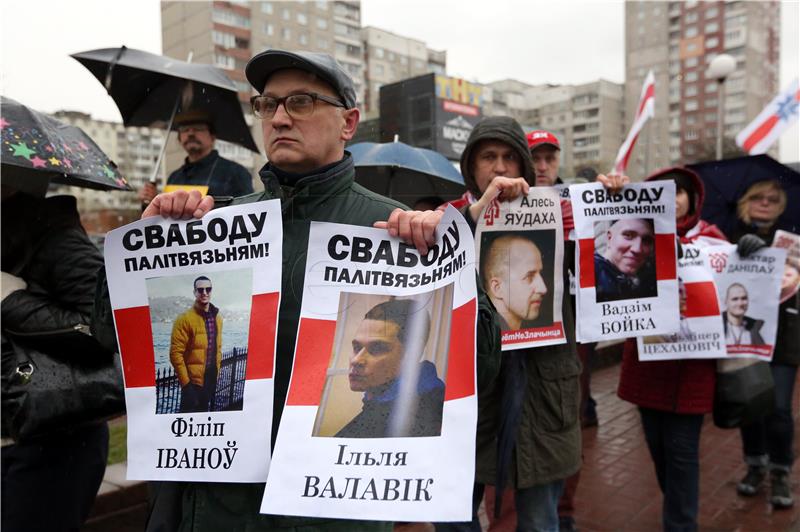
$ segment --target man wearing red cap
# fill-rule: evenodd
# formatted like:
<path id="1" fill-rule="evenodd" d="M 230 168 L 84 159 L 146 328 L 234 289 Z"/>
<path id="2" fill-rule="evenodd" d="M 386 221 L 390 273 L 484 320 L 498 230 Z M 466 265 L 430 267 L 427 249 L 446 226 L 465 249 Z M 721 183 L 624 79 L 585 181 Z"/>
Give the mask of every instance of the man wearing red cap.
<path id="1" fill-rule="evenodd" d="M 558 174 L 560 163 L 560 145 L 556 136 L 549 132 L 544 130 L 535 130 L 526 135 L 527 140 L 532 159 L 536 182 L 535 186 L 552 186 L 559 182 Z"/>

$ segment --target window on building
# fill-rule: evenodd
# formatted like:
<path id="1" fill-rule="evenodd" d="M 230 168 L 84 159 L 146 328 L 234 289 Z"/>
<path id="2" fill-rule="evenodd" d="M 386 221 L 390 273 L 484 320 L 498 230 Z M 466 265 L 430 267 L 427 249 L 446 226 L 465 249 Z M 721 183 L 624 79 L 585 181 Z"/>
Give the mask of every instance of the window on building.
<path id="1" fill-rule="evenodd" d="M 266 23 L 265 25 L 264 23 L 264 33 L 269 36 L 273 36 L 275 31 L 275 29 L 274 25 L 270 23 Z"/>
<path id="2" fill-rule="evenodd" d="M 374 52 L 375 58 L 379 59 L 383 59 L 384 57 L 384 51 L 383 49 L 379 47 L 374 47 Z"/>
<path id="3" fill-rule="evenodd" d="M 297 21 L 299 25 L 304 25 L 304 26 L 308 24 L 308 19 L 306 14 L 304 13 L 300 13 L 298 12 L 296 16 Z"/>
<path id="4" fill-rule="evenodd" d="M 687 38 L 692 38 L 698 35 L 698 30 L 696 26 L 689 26 L 685 28 L 684 33 L 684 37 Z"/>
<path id="5" fill-rule="evenodd" d="M 261 2 L 261 11 L 266 14 L 270 15 L 273 14 L 273 6 L 271 2 Z"/>
<path id="6" fill-rule="evenodd" d="M 299 44 L 304 45 L 308 45 L 309 39 L 308 40 L 308 35 L 305 33 L 300 33 L 298 36 L 298 40 Z"/>
<path id="7" fill-rule="evenodd" d="M 250 29 L 250 19 L 227 10 L 214 8 L 212 12 L 212 20 L 217 23 L 241 28 L 246 29 Z"/>
<path id="8" fill-rule="evenodd" d="M 717 114 L 713 112 L 709 112 L 711 113 L 705 113 L 704 118 L 705 122 L 709 123 L 710 122 L 715 122 L 717 119 Z"/>
<path id="9" fill-rule="evenodd" d="M 688 53 L 692 53 L 696 51 L 697 51 L 697 43 L 693 42 L 690 42 L 686 44 L 686 50 Z"/>
<path id="10" fill-rule="evenodd" d="M 321 10 L 327 11 L 328 9 L 328 2 L 325 0 L 319 0 L 315 2 L 316 7 Z"/>
<path id="11" fill-rule="evenodd" d="M 690 71 L 685 74 L 684 79 L 685 82 L 693 82 L 697 81 L 698 77 L 698 72 L 696 71 Z"/>
<path id="12" fill-rule="evenodd" d="M 384 75 L 385 71 L 384 66 L 380 64 L 375 64 L 375 74 L 379 76 L 380 76 Z"/>
<path id="13" fill-rule="evenodd" d="M 223 54 L 214 54 L 214 65 L 221 68 L 230 69 L 235 69 L 236 65 L 234 58 Z"/>
<path id="14" fill-rule="evenodd" d="M 317 28 L 324 30 L 327 29 L 328 25 L 328 21 L 326 19 L 322 18 L 317 18 L 316 22 Z"/>
<path id="15" fill-rule="evenodd" d="M 291 39 L 291 30 L 288 28 L 284 27 L 281 31 L 281 36 L 283 40 L 287 40 L 287 41 Z"/>
<path id="16" fill-rule="evenodd" d="M 717 83 L 715 82 L 710 82 L 705 84 L 705 93 L 709 94 L 710 93 L 714 93 L 718 90 Z"/>
<path id="17" fill-rule="evenodd" d="M 705 33 L 713 33 L 718 31 L 719 29 L 719 24 L 716 22 L 710 22 L 705 25 Z"/>
<path id="18" fill-rule="evenodd" d="M 698 13 L 696 12 L 690 12 L 685 15 L 684 19 L 686 23 L 693 23 L 697 21 L 698 19 Z M 689 7 L 687 4 L 687 8 Z"/>
<path id="19" fill-rule="evenodd" d="M 706 107 L 716 107 L 717 105 L 717 99 L 715 98 L 706 98 L 704 102 Z"/>
<path id="20" fill-rule="evenodd" d="M 687 111 L 694 111 L 698 109 L 698 104 L 697 100 L 693 99 L 688 99 L 690 100 L 684 100 L 684 110 Z"/>
<path id="21" fill-rule="evenodd" d="M 282 11 L 282 18 L 287 21 L 291 20 L 291 12 L 288 8 L 284 8 Z"/>
<path id="22" fill-rule="evenodd" d="M 425 68 L 425 63 L 421 60 L 416 59 L 413 61 L 413 65 L 415 69 L 420 70 Z"/>
<path id="23" fill-rule="evenodd" d="M 405 56 L 401 55 L 399 59 L 400 64 L 403 66 L 407 66 L 408 64 L 408 58 Z"/>
<path id="24" fill-rule="evenodd" d="M 712 7 L 707 9 L 705 13 L 705 17 L 709 19 L 712 18 L 716 17 L 718 14 L 718 8 L 716 7 Z"/>
<path id="25" fill-rule="evenodd" d="M 690 85 L 685 88 L 684 92 L 684 96 L 687 97 L 693 97 L 697 95 L 697 86 L 695 85 Z"/>
<path id="26" fill-rule="evenodd" d="M 685 67 L 688 68 L 692 68 L 696 66 L 697 66 L 698 62 L 699 61 L 697 57 L 690 57 L 692 58 L 687 58 L 684 62 Z"/>
<path id="27" fill-rule="evenodd" d="M 688 129 L 685 133 L 684 138 L 686 140 L 695 140 L 699 138 L 699 134 L 697 130 L 692 129 Z"/>
<path id="28" fill-rule="evenodd" d="M 694 125 L 697 123 L 697 119 L 695 115 L 687 115 L 685 118 L 685 124 L 688 125 Z"/>
<path id="29" fill-rule="evenodd" d="M 394 52 L 390 51 L 387 51 L 387 60 L 390 61 L 394 61 L 396 60 L 396 56 Z"/>
<path id="30" fill-rule="evenodd" d="M 235 48 L 236 39 L 234 35 L 229 33 L 213 30 L 212 33 L 212 40 L 214 44 L 227 48 Z"/>
<path id="31" fill-rule="evenodd" d="M 708 50 L 708 48 L 713 48 L 717 47 L 719 43 L 719 39 L 716 37 L 710 37 L 705 40 L 705 46 Z"/>
<path id="32" fill-rule="evenodd" d="M 328 40 L 324 38 L 318 36 L 317 41 L 317 47 L 323 50 L 328 50 L 330 45 Z"/>

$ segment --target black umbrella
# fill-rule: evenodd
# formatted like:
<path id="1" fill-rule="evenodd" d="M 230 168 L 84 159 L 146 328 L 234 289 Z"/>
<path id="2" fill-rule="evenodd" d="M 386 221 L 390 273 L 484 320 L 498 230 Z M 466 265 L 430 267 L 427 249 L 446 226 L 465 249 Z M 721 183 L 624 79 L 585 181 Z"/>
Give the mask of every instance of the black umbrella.
<path id="1" fill-rule="evenodd" d="M 410 146 L 401 142 L 397 141 L 383 144 L 366 142 L 351 145 L 347 149 L 352 154 L 356 171 L 356 182 L 373 191 L 412 206 L 419 199 L 429 196 L 437 196 L 446 201 L 459 197 L 465 190 L 463 178 L 453 164 L 442 155 L 432 150 Z"/>
<path id="2" fill-rule="evenodd" d="M 167 127 L 174 129 L 172 122 L 175 114 L 190 110 L 201 110 L 209 113 L 214 124 L 217 138 L 237 144 L 253 151 L 258 151 L 250 130 L 245 120 L 235 85 L 222 70 L 211 65 L 191 63 L 130 48 L 124 47 L 100 49 L 70 55 L 87 68 L 104 86 L 119 108 L 125 126 Z"/>
<path id="3" fill-rule="evenodd" d="M 55 119 L 31 109 L 10 98 L 0 97 L 2 116 L 0 120 L 0 130 L 2 138 L 2 149 L 0 155 L 2 166 L 2 183 L 30 192 L 44 191 L 50 181 L 60 184 L 106 190 L 111 189 L 132 190 L 119 172 L 115 163 L 79 128 L 67 125 Z"/>
<path id="4" fill-rule="evenodd" d="M 787 208 L 778 221 L 778 228 L 797 233 L 800 229 L 800 211 L 797 207 L 800 203 L 800 173 L 765 154 L 715 161 L 702 162 L 687 166 L 699 174 L 705 186 L 705 198 L 702 210 L 703 219 L 718 226 L 724 233 L 729 234 L 733 231 L 737 223 L 736 208 L 737 202 L 752 184 L 766 180 L 775 180 L 779 182 L 787 194 Z"/>

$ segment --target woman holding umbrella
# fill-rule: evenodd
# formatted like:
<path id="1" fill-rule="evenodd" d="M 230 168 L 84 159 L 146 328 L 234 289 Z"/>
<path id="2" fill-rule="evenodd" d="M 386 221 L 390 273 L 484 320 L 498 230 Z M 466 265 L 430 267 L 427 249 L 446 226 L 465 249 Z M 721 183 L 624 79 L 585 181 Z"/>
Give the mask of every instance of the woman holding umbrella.
<path id="1" fill-rule="evenodd" d="M 773 411 L 741 429 L 745 463 L 748 467 L 746 475 L 737 485 L 737 490 L 740 495 L 751 496 L 758 493 L 769 470 L 771 480 L 771 492 L 770 501 L 775 508 L 787 508 L 793 505 L 789 474 L 794 460 L 793 451 L 794 427 L 792 409 L 792 400 L 797 368 L 800 363 L 800 299 L 796 293 L 780 304 L 776 346 L 770 363 L 775 387 L 775 407 Z M 731 240 L 738 243 L 739 253 L 746 256 L 773 241 L 778 219 L 783 213 L 787 203 L 786 193 L 778 182 L 773 180 L 763 180 L 751 185 L 737 203 L 737 225 L 731 235 Z M 784 276 L 784 284 L 792 281 L 791 276 Z"/>

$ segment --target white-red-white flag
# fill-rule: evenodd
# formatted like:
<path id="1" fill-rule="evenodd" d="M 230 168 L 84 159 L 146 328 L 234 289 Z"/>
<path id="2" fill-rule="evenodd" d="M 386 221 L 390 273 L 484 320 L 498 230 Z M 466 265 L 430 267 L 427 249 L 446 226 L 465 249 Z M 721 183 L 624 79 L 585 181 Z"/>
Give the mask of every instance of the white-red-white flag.
<path id="1" fill-rule="evenodd" d="M 743 129 L 736 137 L 736 144 L 750 155 L 763 154 L 798 117 L 798 105 L 800 101 L 800 88 L 796 77 L 789 86 L 775 97 L 748 126 Z"/>
<path id="2" fill-rule="evenodd" d="M 626 138 L 618 152 L 612 172 L 618 174 L 622 174 L 626 170 L 629 159 L 639 134 L 647 120 L 655 115 L 655 78 L 652 70 L 650 70 L 645 78 L 637 108 L 637 112 L 630 130 Z"/>

